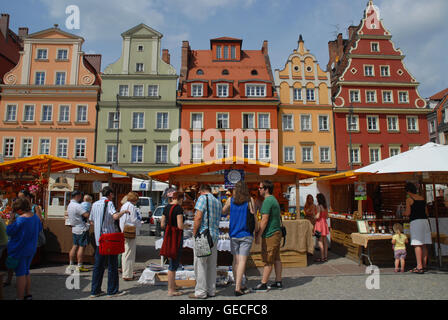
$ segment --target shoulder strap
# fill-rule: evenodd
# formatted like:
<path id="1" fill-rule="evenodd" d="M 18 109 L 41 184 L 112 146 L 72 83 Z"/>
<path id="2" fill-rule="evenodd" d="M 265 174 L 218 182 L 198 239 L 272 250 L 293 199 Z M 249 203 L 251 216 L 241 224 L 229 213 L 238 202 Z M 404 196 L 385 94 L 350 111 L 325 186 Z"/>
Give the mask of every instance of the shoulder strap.
<path id="1" fill-rule="evenodd" d="M 168 226 L 171 226 L 171 215 L 174 209 L 177 205 L 172 205 L 169 212 L 168 221 Z"/>
<path id="2" fill-rule="evenodd" d="M 210 217 L 209 212 L 209 201 L 208 194 L 204 195 L 206 196 L 207 208 L 207 229 L 209 229 L 209 215 Z"/>
<path id="3" fill-rule="evenodd" d="M 107 209 L 109 201 L 109 200 L 106 199 L 104 202 L 103 217 L 101 223 L 100 232 L 100 236 L 102 233 L 102 227 L 104 222 Z"/>

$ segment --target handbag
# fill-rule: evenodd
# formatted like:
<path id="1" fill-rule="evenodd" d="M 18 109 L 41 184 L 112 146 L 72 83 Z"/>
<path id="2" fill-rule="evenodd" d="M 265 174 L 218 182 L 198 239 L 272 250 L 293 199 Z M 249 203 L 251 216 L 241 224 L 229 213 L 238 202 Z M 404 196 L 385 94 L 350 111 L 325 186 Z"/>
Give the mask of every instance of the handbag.
<path id="1" fill-rule="evenodd" d="M 286 227 L 284 227 L 283 222 L 281 217 L 280 216 L 281 224 L 281 230 L 283 239 L 283 243 L 282 247 L 286 246 L 285 245 L 287 232 L 286 230 Z"/>
<path id="2" fill-rule="evenodd" d="M 203 257 L 207 257 L 211 255 L 212 253 L 211 249 L 213 248 L 213 241 L 210 234 L 209 227 L 209 220 L 210 216 L 209 211 L 209 206 L 208 195 L 204 195 L 206 196 L 207 206 L 207 229 L 202 232 L 202 233 L 195 235 L 194 250 L 196 257 L 200 258 Z"/>
<path id="3" fill-rule="evenodd" d="M 173 205 L 170 210 L 168 218 L 168 223 L 165 231 L 163 243 L 160 251 L 160 255 L 168 258 L 175 259 L 177 258 L 180 245 L 183 240 L 182 235 L 182 229 L 177 228 L 179 227 L 171 225 L 171 218 L 173 210 L 177 205 Z"/>
<path id="4" fill-rule="evenodd" d="M 246 217 L 246 229 L 252 234 L 254 233 L 255 229 L 255 224 L 254 215 L 250 210 L 250 205 L 251 203 L 249 201 L 248 205 Z"/>
<path id="5" fill-rule="evenodd" d="M 124 238 L 129 239 L 135 239 L 136 237 L 136 226 L 127 224 L 125 224 L 123 230 Z"/>
<path id="6" fill-rule="evenodd" d="M 105 200 L 105 204 L 104 208 L 103 217 L 100 230 L 101 234 L 99 240 L 99 251 L 100 255 L 117 255 L 122 253 L 125 251 L 124 240 L 124 235 L 121 231 L 119 225 L 117 226 L 120 232 L 114 233 L 102 234 L 102 229 L 109 200 Z"/>

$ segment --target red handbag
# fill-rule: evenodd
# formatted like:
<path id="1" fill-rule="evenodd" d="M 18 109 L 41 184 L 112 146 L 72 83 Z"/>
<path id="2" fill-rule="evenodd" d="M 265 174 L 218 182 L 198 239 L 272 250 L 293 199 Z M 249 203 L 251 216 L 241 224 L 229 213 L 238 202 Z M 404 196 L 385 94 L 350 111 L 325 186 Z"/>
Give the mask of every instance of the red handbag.
<path id="1" fill-rule="evenodd" d="M 160 255 L 168 258 L 175 259 L 177 258 L 179 248 L 183 239 L 182 234 L 182 230 L 175 226 L 171 226 L 171 216 L 173 209 L 178 205 L 173 205 L 170 210 L 168 220 L 168 224 L 165 231 L 164 238 L 162 246 L 160 250 Z"/>
<path id="2" fill-rule="evenodd" d="M 99 240 L 99 255 L 117 255 L 122 253 L 125 251 L 125 247 L 124 242 L 125 242 L 124 235 L 122 232 L 114 233 L 101 234 Z M 102 232 L 102 227 L 105 217 L 109 200 L 106 200 L 103 215 L 103 219 L 101 225 L 101 230 Z M 119 230 L 119 224 L 118 227 Z"/>

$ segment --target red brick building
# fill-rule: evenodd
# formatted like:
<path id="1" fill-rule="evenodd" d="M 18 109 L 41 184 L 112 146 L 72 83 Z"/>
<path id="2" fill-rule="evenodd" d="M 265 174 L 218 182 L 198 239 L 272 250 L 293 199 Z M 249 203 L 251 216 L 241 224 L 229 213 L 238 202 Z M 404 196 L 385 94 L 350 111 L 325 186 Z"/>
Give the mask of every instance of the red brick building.
<path id="1" fill-rule="evenodd" d="M 183 42 L 181 72 L 179 84 L 178 101 L 181 106 L 181 128 L 188 132 L 188 137 L 182 137 L 181 152 L 181 164 L 236 156 L 274 162 L 278 161 L 277 116 L 279 101 L 274 89 L 274 82 L 269 58 L 267 41 L 264 42 L 261 50 L 242 50 L 243 40 L 231 38 L 219 38 L 210 40 L 210 50 L 191 50 L 188 40 Z"/>
<path id="2" fill-rule="evenodd" d="M 426 108 L 426 101 L 417 93 L 419 84 L 406 68 L 402 51 L 395 48 L 391 33 L 385 29 L 382 22 L 379 18 L 378 8 L 370 1 L 359 26 L 350 26 L 348 30 L 349 39 L 343 39 L 340 33 L 335 41 L 329 42 L 329 48 L 330 60 L 328 66 L 332 76 L 333 107 L 335 126 L 335 136 L 337 160 L 337 171 L 343 171 L 358 168 L 408 150 L 416 146 L 425 144 L 428 140 L 428 128 L 426 116 L 431 111 Z"/>
<path id="3" fill-rule="evenodd" d="M 18 35 L 11 30 L 9 28 L 10 17 L 9 14 L 2 13 L 0 16 L 0 83 L 2 83 L 3 76 L 17 65 L 20 57 L 20 53 L 19 52 L 23 50 L 23 37 L 28 36 L 28 28 L 19 28 L 19 33 Z"/>

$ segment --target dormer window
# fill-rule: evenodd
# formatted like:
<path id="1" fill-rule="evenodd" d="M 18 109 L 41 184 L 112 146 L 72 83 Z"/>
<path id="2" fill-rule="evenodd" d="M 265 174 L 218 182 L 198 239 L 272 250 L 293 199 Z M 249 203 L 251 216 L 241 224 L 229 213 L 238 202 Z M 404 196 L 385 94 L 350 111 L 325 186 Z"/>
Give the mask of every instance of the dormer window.
<path id="1" fill-rule="evenodd" d="M 223 58 L 225 59 L 229 59 L 229 48 L 228 46 L 224 46 Z"/>
<path id="2" fill-rule="evenodd" d="M 246 95 L 249 97 L 265 97 L 266 95 L 266 87 L 265 85 L 251 84 L 247 84 L 246 87 Z"/>
<path id="3" fill-rule="evenodd" d="M 235 46 L 231 46 L 231 58 L 232 60 L 236 59 L 236 48 Z"/>
<path id="4" fill-rule="evenodd" d="M 202 69 L 198 69 L 200 70 L 197 70 L 196 74 L 199 75 L 203 75 L 204 73 Z"/>
<path id="5" fill-rule="evenodd" d="M 257 69 L 256 71 L 255 69 L 251 71 L 251 75 L 255 76 L 258 75 Z"/>
<path id="6" fill-rule="evenodd" d="M 221 59 L 221 47 L 222 46 L 218 45 L 216 47 L 216 59 Z"/>
<path id="7" fill-rule="evenodd" d="M 195 97 L 202 97 L 203 95 L 203 84 L 192 84 L 191 90 L 192 92 L 192 96 Z"/>
<path id="8" fill-rule="evenodd" d="M 225 69 L 222 71 L 222 75 L 229 75 L 229 71 L 226 69 Z"/>
<path id="9" fill-rule="evenodd" d="M 229 95 L 229 85 L 227 84 L 217 84 L 217 96 L 220 97 L 228 97 Z"/>

